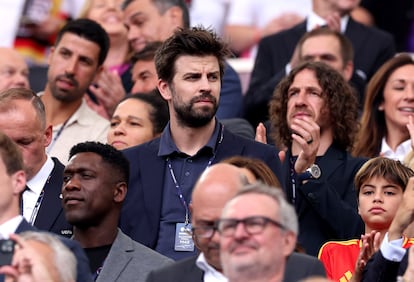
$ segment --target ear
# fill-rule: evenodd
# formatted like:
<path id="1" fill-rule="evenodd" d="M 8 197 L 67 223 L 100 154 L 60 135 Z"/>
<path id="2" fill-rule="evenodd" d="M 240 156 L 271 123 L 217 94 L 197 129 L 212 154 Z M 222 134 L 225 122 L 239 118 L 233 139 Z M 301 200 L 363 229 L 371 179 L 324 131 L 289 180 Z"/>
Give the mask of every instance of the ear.
<path id="1" fill-rule="evenodd" d="M 53 134 L 53 129 L 52 125 L 48 125 L 44 132 L 44 146 L 46 147 L 51 143 Z"/>
<path id="2" fill-rule="evenodd" d="M 294 250 L 296 246 L 297 238 L 296 234 L 295 234 L 291 231 L 285 231 L 284 242 L 283 251 L 283 255 L 284 253 L 285 257 L 289 256 Z"/>
<path id="3" fill-rule="evenodd" d="M 167 101 L 168 101 L 172 99 L 171 91 L 169 86 L 168 83 L 160 79 L 158 79 L 157 86 L 160 93 L 163 98 Z"/>
<path id="4" fill-rule="evenodd" d="M 48 63 L 49 67 L 51 65 L 51 61 L 55 50 L 55 48 L 53 45 L 50 49 L 50 51 L 48 57 Z"/>
<path id="5" fill-rule="evenodd" d="M 12 178 L 13 192 L 15 195 L 19 195 L 24 191 L 26 184 L 26 175 L 24 171 L 23 170 L 19 170 L 13 174 L 11 178 Z"/>
<path id="6" fill-rule="evenodd" d="M 347 80 L 345 81 L 350 81 L 351 78 L 354 70 L 354 66 L 353 61 L 349 61 L 347 62 L 346 62 L 343 72 L 344 78 Z"/>
<path id="7" fill-rule="evenodd" d="M 114 191 L 114 202 L 119 203 L 123 202 L 126 196 L 127 192 L 127 186 L 126 182 L 120 182 L 116 184 L 116 187 Z"/>

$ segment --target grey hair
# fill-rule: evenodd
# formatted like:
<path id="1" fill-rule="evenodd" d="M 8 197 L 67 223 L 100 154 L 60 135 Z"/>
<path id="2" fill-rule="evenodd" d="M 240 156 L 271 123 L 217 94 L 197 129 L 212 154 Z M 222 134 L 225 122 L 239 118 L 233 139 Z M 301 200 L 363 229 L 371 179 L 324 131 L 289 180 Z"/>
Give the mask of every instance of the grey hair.
<path id="1" fill-rule="evenodd" d="M 59 282 L 69 282 L 76 281 L 77 273 L 77 261 L 73 253 L 60 240 L 57 235 L 50 233 L 38 231 L 28 231 L 17 234 L 25 240 L 31 240 L 39 242 L 44 244 L 48 246 L 52 249 L 54 256 L 54 264 L 57 270 L 59 277 Z"/>
<path id="2" fill-rule="evenodd" d="M 297 216 L 294 208 L 286 199 L 285 195 L 281 189 L 267 185 L 260 181 L 255 182 L 255 183 L 244 186 L 233 198 L 233 199 L 239 196 L 247 194 L 258 194 L 265 195 L 271 198 L 278 203 L 279 207 L 279 211 L 281 220 L 281 224 L 285 227 L 286 230 L 291 231 L 296 235 L 298 235 L 299 229 Z"/>

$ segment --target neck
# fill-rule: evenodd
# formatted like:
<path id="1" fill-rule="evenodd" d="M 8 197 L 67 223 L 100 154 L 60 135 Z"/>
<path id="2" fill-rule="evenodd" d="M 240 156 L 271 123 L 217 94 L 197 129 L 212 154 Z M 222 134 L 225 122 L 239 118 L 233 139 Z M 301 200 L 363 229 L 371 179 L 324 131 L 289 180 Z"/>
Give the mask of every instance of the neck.
<path id="1" fill-rule="evenodd" d="M 15 206 L 14 204 L 15 207 L 11 208 L 7 208 L 9 209 L 0 213 L 0 225 L 1 225 L 12 219 L 20 214 L 19 204 L 17 201 Z"/>
<path id="2" fill-rule="evenodd" d="M 402 143 L 410 138 L 408 131 L 406 128 L 402 130 L 400 128 L 393 126 L 387 126 L 387 133 L 385 139 L 386 142 L 391 149 L 395 152 L 397 147 Z"/>
<path id="3" fill-rule="evenodd" d="M 109 67 L 118 66 L 123 64 L 126 62 L 129 49 L 127 42 L 127 40 L 124 35 L 120 39 L 121 35 L 116 36 L 114 35 L 110 37 L 110 41 L 111 47 L 108 51 L 108 53 L 104 63 L 105 67 Z"/>
<path id="4" fill-rule="evenodd" d="M 207 144 L 212 135 L 214 131 L 216 121 L 215 121 L 214 117 L 208 124 L 202 127 L 198 128 L 192 128 L 179 124 L 176 119 L 172 119 L 170 123 L 170 130 L 172 138 L 177 147 L 181 152 L 185 153 L 190 156 L 195 155 L 203 146 Z"/>
<path id="5" fill-rule="evenodd" d="M 41 99 L 45 106 L 46 114 L 46 124 L 52 124 L 53 126 L 61 124 L 68 120 L 76 111 L 80 107 L 82 103 L 81 99 L 71 102 L 63 102 L 56 99 L 52 96 L 52 94 L 47 86 L 44 93 L 41 97 Z"/>
<path id="6" fill-rule="evenodd" d="M 321 128 L 320 143 L 316 156 L 323 156 L 326 152 L 333 142 L 333 134 L 331 129 L 329 128 L 330 129 L 326 129 L 322 130 Z M 302 146 L 293 140 L 292 145 L 292 156 L 297 156 L 302 150 Z"/>
<path id="7" fill-rule="evenodd" d="M 239 273 L 241 274 L 233 277 L 228 276 L 229 282 L 282 282 L 283 280 L 283 271 L 282 273 L 278 273 L 271 275 L 267 275 L 263 273 Z"/>
<path id="8" fill-rule="evenodd" d="M 74 226 L 74 234 L 73 238 L 81 244 L 82 248 L 90 248 L 113 244 L 118 232 L 117 222 L 113 223 L 109 224 L 101 224 L 97 226 L 89 226 L 85 227 L 81 226 Z"/>

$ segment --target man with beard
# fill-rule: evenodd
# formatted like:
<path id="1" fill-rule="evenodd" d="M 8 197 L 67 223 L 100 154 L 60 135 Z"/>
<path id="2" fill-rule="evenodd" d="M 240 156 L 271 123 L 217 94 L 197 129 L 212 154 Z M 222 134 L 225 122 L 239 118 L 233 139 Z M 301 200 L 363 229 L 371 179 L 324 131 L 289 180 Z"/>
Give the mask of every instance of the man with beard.
<path id="1" fill-rule="evenodd" d="M 358 213 L 356 196 L 353 184 L 354 176 L 366 159 L 352 157 L 347 150 L 352 147 L 355 135 L 358 129 L 357 99 L 352 90 L 341 74 L 325 64 L 320 62 L 306 62 L 293 69 L 287 77 L 283 79 L 276 89 L 270 105 L 270 116 L 275 139 L 278 146 L 288 148 L 283 165 L 282 171 L 286 194 L 291 203 L 295 206 L 299 221 L 299 228 L 298 241 L 308 254 L 316 256 L 319 249 L 323 243 L 329 240 L 343 240 L 353 238 L 359 238 L 363 232 L 363 223 Z"/>
<path id="2" fill-rule="evenodd" d="M 53 138 L 46 150 L 52 156 L 57 157 L 62 163 L 67 163 L 69 150 L 72 146 L 83 141 L 95 141 L 106 142 L 107 131 L 110 123 L 90 109 L 83 100 L 84 94 L 93 80 L 102 70 L 102 65 L 109 49 L 109 39 L 107 34 L 100 25 L 93 21 L 86 19 L 81 19 L 70 22 L 64 26 L 58 34 L 55 45 L 51 49 L 51 53 L 48 60 L 49 66 L 45 91 L 39 94 L 45 106 L 47 124 L 53 124 Z"/>
<path id="3" fill-rule="evenodd" d="M 226 130 L 216 119 L 215 115 L 219 101 L 221 81 L 223 74 L 225 56 L 229 54 L 227 47 L 212 32 L 199 28 L 177 30 L 174 35 L 165 41 L 158 51 L 155 58 L 156 67 L 159 78 L 157 87 L 169 106 L 170 121 L 160 137 L 142 145 L 125 150 L 125 154 L 130 161 L 131 173 L 128 192 L 121 217 L 121 228 L 133 239 L 146 245 L 171 258 L 178 259 L 194 255 L 196 251 L 191 237 L 186 231 L 191 229 L 189 207 L 193 185 L 205 168 L 227 157 L 238 155 L 250 156 L 261 159 L 266 162 L 277 176 L 280 170 L 280 163 L 277 150 L 270 146 L 238 137 Z"/>

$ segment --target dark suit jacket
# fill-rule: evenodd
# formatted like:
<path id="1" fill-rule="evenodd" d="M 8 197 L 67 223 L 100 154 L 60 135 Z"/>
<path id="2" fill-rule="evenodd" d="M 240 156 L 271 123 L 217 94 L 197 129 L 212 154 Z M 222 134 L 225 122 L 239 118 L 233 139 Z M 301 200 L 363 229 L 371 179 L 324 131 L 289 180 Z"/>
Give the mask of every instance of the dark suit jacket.
<path id="1" fill-rule="evenodd" d="M 147 282 L 174 282 L 178 281 L 183 282 L 202 282 L 204 273 L 201 269 L 197 267 L 196 262 L 197 257 L 191 258 L 176 262 L 168 266 L 151 272 L 148 276 Z M 287 260 L 283 282 L 296 282 L 307 277 L 314 276 L 321 276 L 326 277 L 325 269 L 320 261 L 316 258 L 308 255 L 296 253 L 292 253 Z"/>
<path id="2" fill-rule="evenodd" d="M 367 263 L 366 267 L 364 268 L 362 277 L 361 282 L 373 282 L 371 281 L 380 282 L 391 282 L 396 281 L 397 275 L 403 275 L 407 267 L 408 261 L 408 249 L 401 262 L 395 262 L 387 260 L 382 254 L 381 251 L 376 252 Z"/>
<path id="3" fill-rule="evenodd" d="M 73 228 L 66 220 L 62 205 L 61 193 L 63 181 L 63 175 L 64 165 L 56 158 L 52 158 L 55 165 L 51 173 L 50 178 L 46 183 L 44 187 L 45 194 L 39 209 L 34 225 L 38 229 L 47 231 L 70 238 L 72 236 L 72 232 Z"/>
<path id="4" fill-rule="evenodd" d="M 317 158 L 316 162 L 319 166 L 321 170 L 321 176 L 319 179 L 311 180 L 302 185 L 297 182 L 296 189 L 297 198 L 295 206 L 299 222 L 299 231 L 298 242 L 306 251 L 310 255 L 317 256 L 319 248 L 327 241 L 332 240 L 344 240 L 354 238 L 359 238 L 364 231 L 364 225 L 357 211 L 357 199 L 353 183 L 355 174 L 366 160 L 362 158 L 354 158 L 350 154 L 331 145 L 323 156 Z M 292 197 L 292 190 L 290 164 L 291 151 L 287 151 L 286 160 L 283 164 L 283 171 L 285 183 L 287 183 L 285 192 L 290 200 Z"/>
<path id="5" fill-rule="evenodd" d="M 259 42 L 258 51 L 251 77 L 249 88 L 245 96 L 244 103 L 244 115 L 254 126 L 260 121 L 267 121 L 268 110 L 267 105 L 277 84 L 285 75 L 285 66 L 290 60 L 297 43 L 302 36 L 306 33 L 306 20 L 290 29 L 274 34 L 264 38 Z M 359 92 L 363 94 L 364 86 L 381 65 L 395 54 L 395 45 L 391 35 L 380 30 L 362 25 L 350 18 L 346 29 L 345 34 L 350 40 L 354 49 L 354 65 L 355 73 L 351 80 Z M 363 73 L 364 75 L 357 75 Z"/>
<path id="6" fill-rule="evenodd" d="M 130 163 L 130 172 L 129 187 L 128 191 L 121 215 L 120 226 L 123 231 L 134 240 L 154 249 L 158 239 L 159 226 L 163 193 L 166 162 L 164 158 L 158 157 L 160 139 L 158 138 L 147 143 L 127 149 L 123 151 Z M 224 128 L 222 143 L 218 146 L 215 158 L 213 164 L 225 158 L 236 155 L 248 156 L 262 159 L 273 171 L 278 177 L 281 170 L 281 166 L 277 149 L 269 145 L 263 144 L 237 136 Z"/>
<path id="7" fill-rule="evenodd" d="M 62 236 L 59 236 L 63 244 L 71 250 L 75 256 L 77 260 L 77 282 L 87 282 L 92 281 L 92 276 L 90 272 L 89 266 L 89 262 L 87 257 L 80 245 L 76 241 L 68 239 Z M 18 234 L 27 231 L 39 231 L 25 220 L 23 220 L 16 230 L 16 234 Z"/>
<path id="8" fill-rule="evenodd" d="M 225 119 L 241 117 L 243 104 L 243 100 L 242 89 L 240 79 L 238 73 L 226 62 L 225 66 L 222 84 L 221 86 L 219 106 L 216 115 L 217 119 Z"/>

